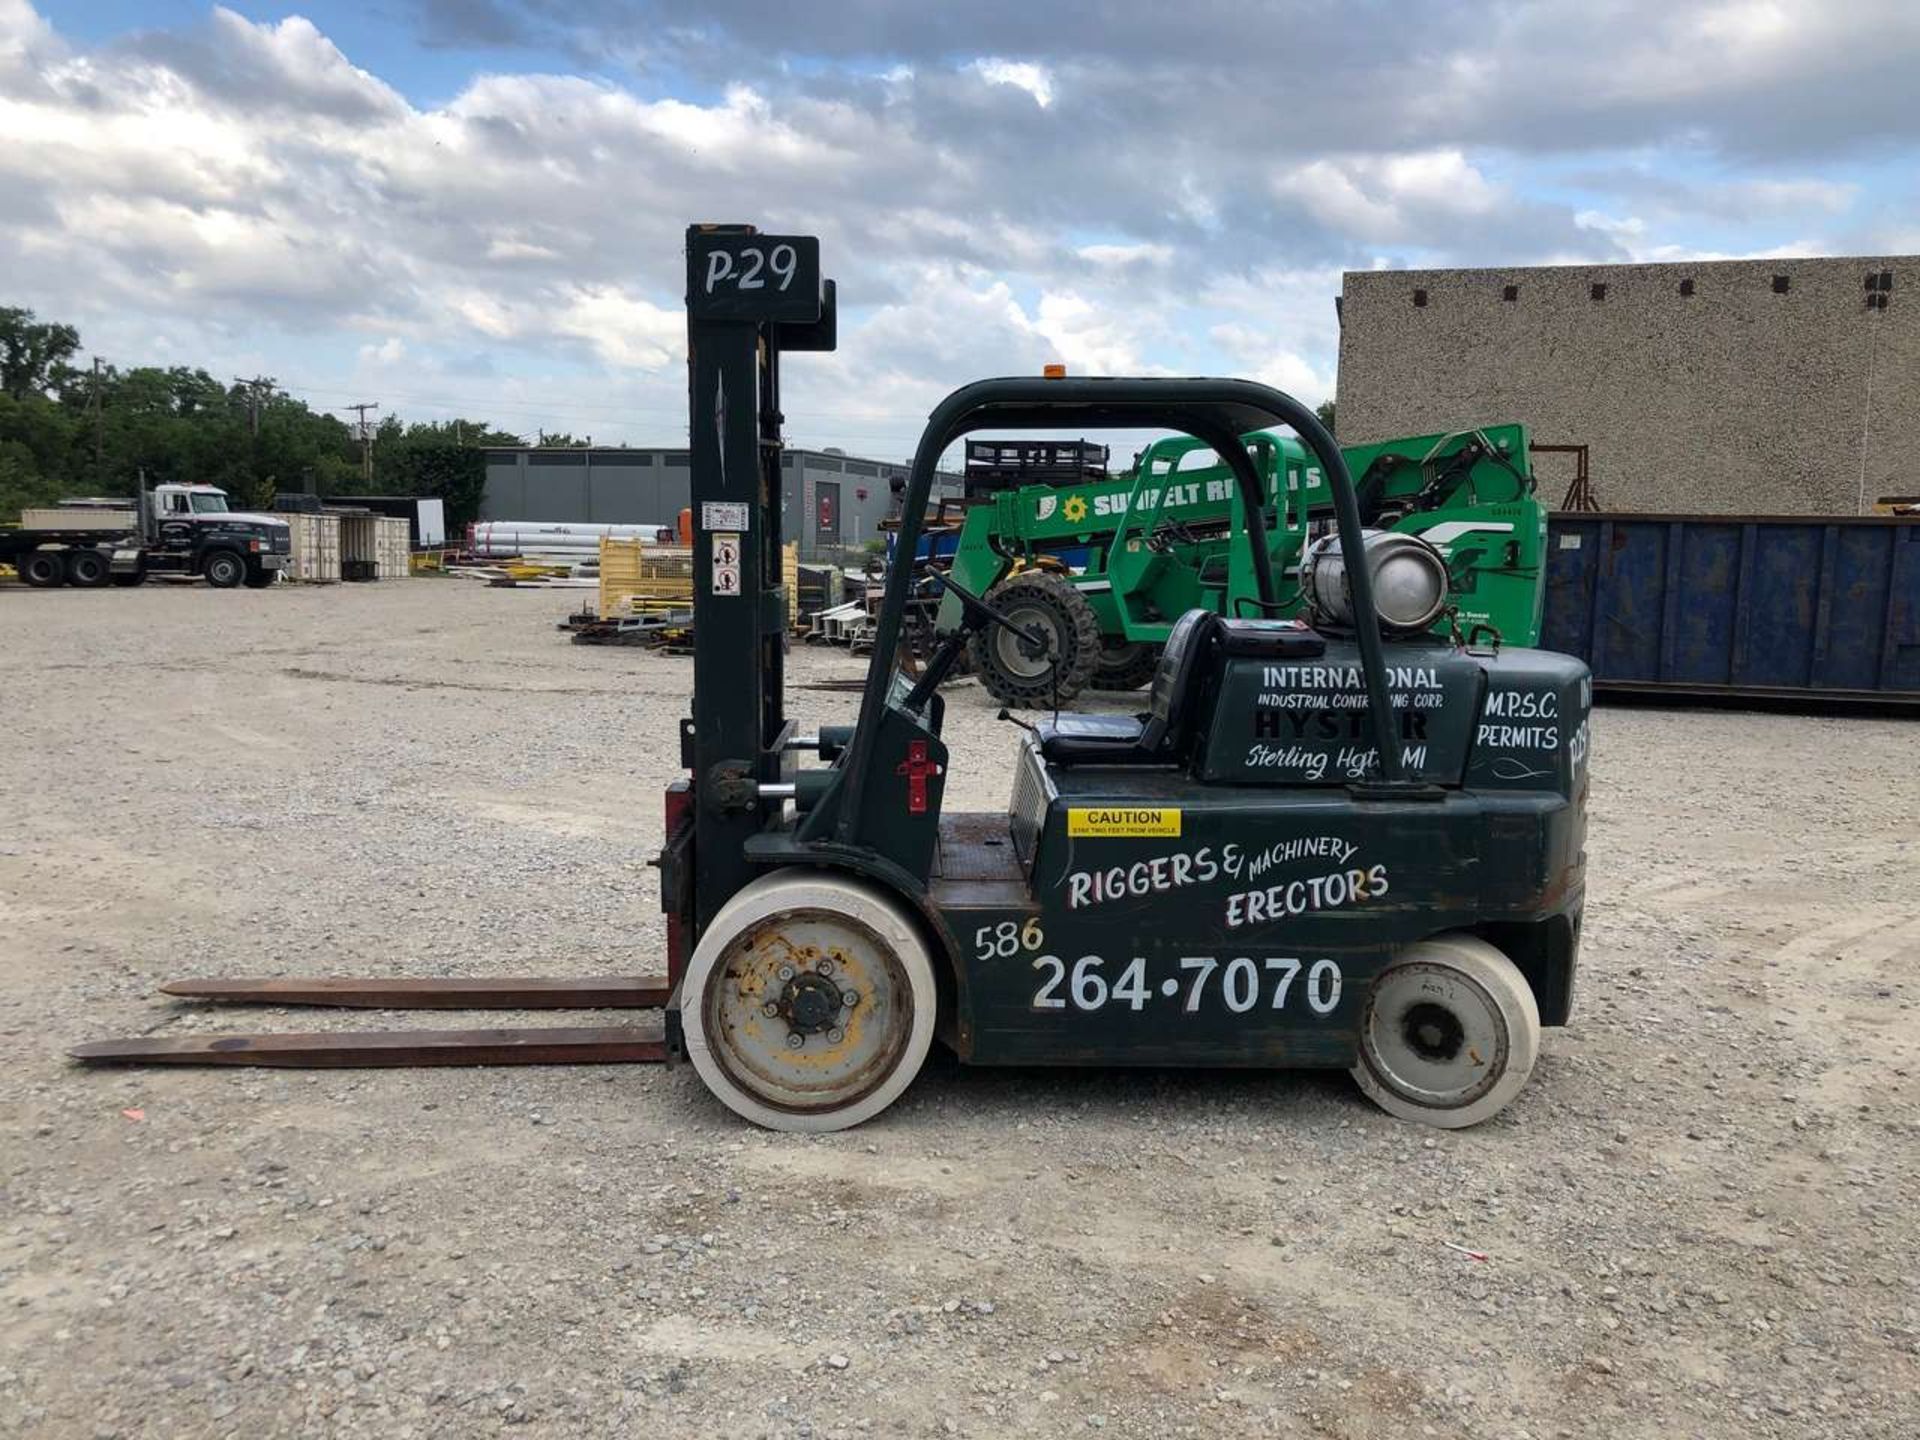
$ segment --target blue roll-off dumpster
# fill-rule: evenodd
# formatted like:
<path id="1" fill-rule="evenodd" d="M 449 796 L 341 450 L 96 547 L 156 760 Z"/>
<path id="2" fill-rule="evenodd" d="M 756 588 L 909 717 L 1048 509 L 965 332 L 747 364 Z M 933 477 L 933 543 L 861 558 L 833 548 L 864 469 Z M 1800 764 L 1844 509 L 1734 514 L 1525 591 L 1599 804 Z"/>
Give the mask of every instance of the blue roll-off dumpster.
<path id="1" fill-rule="evenodd" d="M 1743 516 L 1568 512 L 1550 517 L 1542 647 L 1584 657 L 1592 669 L 1596 691 L 1797 701 L 1815 705 L 1831 700 L 1920 706 L 1920 518 Z"/>

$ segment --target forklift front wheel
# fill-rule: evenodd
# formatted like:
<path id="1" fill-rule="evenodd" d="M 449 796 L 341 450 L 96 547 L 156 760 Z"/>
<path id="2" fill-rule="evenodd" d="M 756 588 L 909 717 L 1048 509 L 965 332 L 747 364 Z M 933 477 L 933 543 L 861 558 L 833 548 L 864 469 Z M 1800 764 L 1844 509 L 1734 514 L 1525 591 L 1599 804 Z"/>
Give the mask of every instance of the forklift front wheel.
<path id="1" fill-rule="evenodd" d="M 742 889 L 716 913 L 691 957 L 682 989 L 681 1019 L 688 1056 L 710 1091 L 734 1112 L 757 1124 L 780 1131 L 821 1132 L 850 1128 L 881 1112 L 909 1087 L 926 1058 L 935 1028 L 937 995 L 931 955 L 909 913 L 897 900 L 872 886 L 822 871 L 788 872 L 762 877 Z"/>
<path id="2" fill-rule="evenodd" d="M 1351 1072 L 1366 1095 L 1396 1117 L 1449 1129 L 1473 1126 L 1502 1110 L 1524 1087 L 1539 1053 L 1540 1023 L 1534 995 L 1517 966 L 1493 945 L 1471 934 L 1447 934 L 1408 946 L 1374 981 L 1361 1022 L 1359 1061 Z"/>

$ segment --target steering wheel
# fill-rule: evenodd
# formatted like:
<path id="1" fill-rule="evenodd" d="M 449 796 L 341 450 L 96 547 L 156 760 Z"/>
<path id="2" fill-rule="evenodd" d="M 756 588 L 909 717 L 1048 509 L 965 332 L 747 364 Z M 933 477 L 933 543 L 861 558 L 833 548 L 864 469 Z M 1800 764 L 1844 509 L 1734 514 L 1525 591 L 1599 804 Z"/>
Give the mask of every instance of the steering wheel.
<path id="1" fill-rule="evenodd" d="M 1167 516 L 1157 522 L 1147 541 L 1149 547 L 1159 553 L 1170 551 L 1173 543 L 1190 544 L 1197 543 L 1194 535 L 1177 517 Z"/>
<path id="2" fill-rule="evenodd" d="M 1042 634 L 1019 624 L 1004 612 L 963 587 L 948 576 L 942 576 L 941 583 L 945 589 L 952 592 L 961 603 L 964 617 L 963 629 L 983 628 L 989 624 L 1001 626 L 1044 654 L 1047 648 L 1047 638 Z"/>
<path id="3" fill-rule="evenodd" d="M 1043 655 L 1049 653 L 1046 637 L 1017 623 L 1003 612 L 943 575 L 939 582 L 961 602 L 963 613 L 962 624 L 942 639 L 917 681 L 901 703 L 908 710 L 921 711 L 959 660 L 971 633 L 990 624 L 1001 626 Z"/>

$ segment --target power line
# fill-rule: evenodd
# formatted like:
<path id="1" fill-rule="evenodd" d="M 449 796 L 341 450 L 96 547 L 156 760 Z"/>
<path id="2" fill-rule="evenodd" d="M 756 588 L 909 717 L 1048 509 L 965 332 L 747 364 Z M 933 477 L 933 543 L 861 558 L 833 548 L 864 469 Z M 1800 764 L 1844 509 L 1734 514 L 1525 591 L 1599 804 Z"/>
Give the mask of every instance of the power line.
<path id="1" fill-rule="evenodd" d="M 451 410 L 466 410 L 484 417 L 488 412 L 543 417 L 558 411 L 570 413 L 583 420 L 602 421 L 613 427 L 629 424 L 637 416 L 671 417 L 684 430 L 685 414 L 684 408 L 636 405 L 613 409 L 556 402 L 552 404 L 525 404 L 474 397 L 423 396 L 392 393 L 399 399 Z M 906 431 L 855 431 L 835 428 L 833 433 L 842 438 L 898 444 L 913 437 Z M 355 392 L 284 382 L 278 388 L 301 396 L 326 397 Z M 833 425 L 836 417 L 826 412 L 789 412 L 789 419 L 804 420 L 816 426 Z M 924 424 L 924 414 L 900 417 L 914 424 Z M 864 421 L 887 417 L 865 415 L 852 418 Z M 352 404 L 330 408 L 355 409 Z"/>
<path id="2" fill-rule="evenodd" d="M 473 397 L 433 396 L 392 392 L 398 400 L 450 410 L 465 410 L 483 417 L 489 412 L 540 418 L 563 412 L 584 421 L 597 421 L 615 429 L 629 427 L 637 417 L 656 416 L 670 419 L 684 432 L 685 408 L 634 404 L 612 408 L 560 401 L 527 403 Z M 926 412 L 886 412 L 855 414 L 787 409 L 788 429 L 798 426 L 828 433 L 830 443 L 861 442 L 877 448 L 902 449 L 910 457 Z M 280 390 L 308 396 L 336 396 L 352 392 L 330 387 L 281 382 Z M 903 427 L 885 431 L 845 429 L 842 422 L 883 423 L 889 419 L 900 419 Z M 1109 443 L 1130 443 L 1160 432 L 1143 430 L 1114 434 Z M 370 480 L 371 437 L 369 431 L 363 460 Z M 364 411 L 378 406 L 350 404 L 336 408 Z M 800 443 L 790 436 L 789 444 Z"/>
<path id="3" fill-rule="evenodd" d="M 654 414 L 684 418 L 684 408 L 676 406 L 624 405 L 617 409 L 562 401 L 531 403 L 484 398 L 390 392 L 398 400 L 445 407 L 519 412 L 534 415 L 556 412 L 573 412 L 592 418 L 619 418 L 632 414 Z M 827 421 L 847 419 L 865 422 L 894 419 L 924 424 L 929 411 L 849 413 L 787 409 L 788 418 L 808 418 Z M 324 396 L 354 393 L 343 388 L 307 385 L 286 381 L 280 388 L 295 393 Z"/>

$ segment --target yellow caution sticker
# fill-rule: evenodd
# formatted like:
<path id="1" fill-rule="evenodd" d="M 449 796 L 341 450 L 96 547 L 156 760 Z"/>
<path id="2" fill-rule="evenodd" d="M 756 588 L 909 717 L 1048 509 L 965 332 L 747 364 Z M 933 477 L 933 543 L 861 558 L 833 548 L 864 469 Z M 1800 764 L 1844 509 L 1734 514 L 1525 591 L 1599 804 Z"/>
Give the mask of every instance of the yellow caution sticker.
<path id="1" fill-rule="evenodd" d="M 1182 833 L 1182 811 L 1175 808 L 1101 807 L 1070 807 L 1068 811 L 1068 832 L 1071 837 L 1142 838 L 1155 837 L 1179 837 Z"/>

